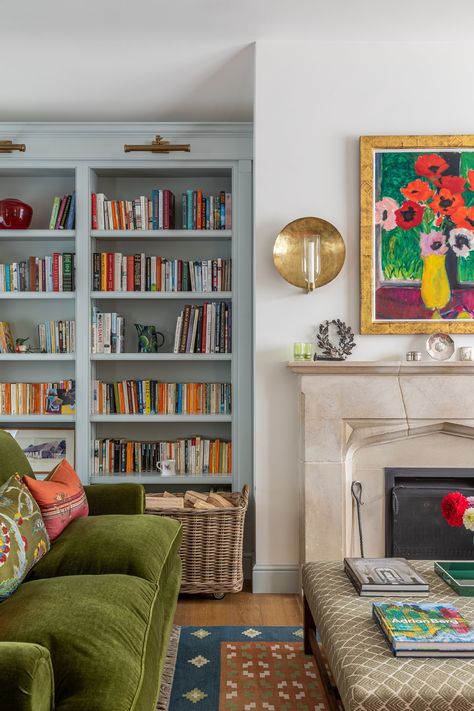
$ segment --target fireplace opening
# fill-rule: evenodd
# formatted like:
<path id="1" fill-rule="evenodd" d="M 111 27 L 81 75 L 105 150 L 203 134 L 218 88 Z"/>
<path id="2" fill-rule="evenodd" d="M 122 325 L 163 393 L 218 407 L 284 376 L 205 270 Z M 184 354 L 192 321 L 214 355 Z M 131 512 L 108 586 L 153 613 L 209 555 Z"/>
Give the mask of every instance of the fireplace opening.
<path id="1" fill-rule="evenodd" d="M 462 527 L 452 527 L 447 524 L 440 511 L 440 506 L 443 496 L 451 491 L 459 491 L 466 496 L 474 496 L 474 468 L 385 468 L 386 517 L 385 522 L 385 554 L 389 557 L 403 557 L 409 559 L 438 559 L 455 560 L 472 559 L 474 555 L 474 533 Z"/>

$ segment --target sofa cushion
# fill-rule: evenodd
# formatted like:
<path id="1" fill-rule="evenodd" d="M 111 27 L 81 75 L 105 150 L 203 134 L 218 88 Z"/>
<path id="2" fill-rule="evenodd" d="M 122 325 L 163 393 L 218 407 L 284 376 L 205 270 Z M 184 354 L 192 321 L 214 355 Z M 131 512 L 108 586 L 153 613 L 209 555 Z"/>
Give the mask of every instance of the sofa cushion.
<path id="1" fill-rule="evenodd" d="M 44 480 L 37 480 L 28 476 L 24 476 L 23 481 L 29 489 L 39 506 L 51 541 L 55 540 L 60 534 L 74 519 L 88 515 L 88 504 L 83 486 L 77 474 L 67 460 L 63 458 L 54 468 Z"/>
<path id="2" fill-rule="evenodd" d="M 23 484 L 19 475 L 14 475 L 0 487 L 0 601 L 10 596 L 18 587 L 29 571 L 49 549 L 50 543 L 40 511 L 36 502 L 25 485 Z"/>
<path id="3" fill-rule="evenodd" d="M 137 711 L 154 708 L 156 686 L 163 655 L 166 651 L 166 640 L 162 636 L 165 627 L 169 632 L 169 615 L 173 615 L 177 592 L 176 583 L 171 594 L 164 594 L 163 602 L 157 585 L 132 576 L 105 575 L 101 576 L 70 576 L 24 583 L 14 595 L 0 605 L 0 640 L 36 643 L 49 649 L 54 672 L 56 711 Z M 179 585 L 179 562 L 175 559 L 174 574 Z M 152 677 L 153 688 L 147 691 L 148 677 Z"/>
<path id="4" fill-rule="evenodd" d="M 31 572 L 29 580 L 60 576 L 78 575 L 123 574 L 134 575 L 152 582 L 159 582 L 169 556 L 178 553 L 180 542 L 180 526 L 174 519 L 148 515 L 106 515 L 77 519 L 70 524 L 53 544 L 49 553 Z"/>
<path id="5" fill-rule="evenodd" d="M 22 476 L 27 475 L 34 477 L 33 472 L 27 458 L 19 445 L 15 440 L 10 433 L 0 429 L 0 485 L 7 481 L 13 474 L 18 473 Z"/>

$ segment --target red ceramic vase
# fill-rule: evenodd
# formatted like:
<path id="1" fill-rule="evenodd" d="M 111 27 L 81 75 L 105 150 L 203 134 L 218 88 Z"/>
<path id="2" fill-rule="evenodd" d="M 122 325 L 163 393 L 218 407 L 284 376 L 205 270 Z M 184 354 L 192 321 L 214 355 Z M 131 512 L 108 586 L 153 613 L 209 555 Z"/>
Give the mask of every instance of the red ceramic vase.
<path id="1" fill-rule="evenodd" d="M 32 219 L 33 211 L 31 206 L 17 199 L 11 198 L 0 200 L 0 229 L 28 229 Z"/>

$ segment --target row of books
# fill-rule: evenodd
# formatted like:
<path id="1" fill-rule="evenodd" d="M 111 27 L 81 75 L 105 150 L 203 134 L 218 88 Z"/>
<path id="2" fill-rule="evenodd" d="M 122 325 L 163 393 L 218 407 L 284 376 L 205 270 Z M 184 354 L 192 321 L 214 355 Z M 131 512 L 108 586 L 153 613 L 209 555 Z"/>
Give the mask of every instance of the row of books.
<path id="1" fill-rule="evenodd" d="M 91 353 L 125 353 L 125 322 L 124 317 L 115 312 L 101 312 L 94 306 L 92 315 L 91 334 Z"/>
<path id="2" fill-rule="evenodd" d="M 179 291 L 214 292 L 229 291 L 231 287 L 231 259 L 187 260 L 162 258 L 161 256 L 147 256 L 143 253 L 130 255 L 114 252 L 95 252 L 93 256 L 93 291 L 130 291 L 175 292 Z"/>
<path id="3" fill-rule="evenodd" d="M 0 292 L 70 292 L 75 290 L 75 253 L 60 253 L 56 252 L 51 255 L 43 257 L 30 256 L 28 260 L 6 264 L 0 264 Z"/>
<path id="4" fill-rule="evenodd" d="M 154 380 L 126 380 L 115 382 L 105 382 L 95 379 L 92 383 L 92 414 L 112 414 L 177 415 L 186 414 L 227 415 L 231 413 L 231 383 L 167 383 Z"/>
<path id="5" fill-rule="evenodd" d="M 109 200 L 104 193 L 92 193 L 91 200 L 91 223 L 92 229 L 105 230 L 164 230 L 175 229 L 175 196 L 169 189 L 154 189 L 150 198 L 142 195 L 132 200 Z"/>
<path id="6" fill-rule="evenodd" d="M 205 196 L 201 190 L 187 190 L 182 196 L 182 223 L 183 229 L 198 230 L 218 230 L 225 229 L 230 230 L 232 227 L 232 194 L 221 190 L 217 196 L 211 195 Z"/>
<path id="7" fill-rule="evenodd" d="M 53 320 L 38 324 L 39 347 L 41 353 L 75 353 L 76 329 L 76 322 L 73 320 Z"/>
<path id="8" fill-rule="evenodd" d="M 74 229 L 75 225 L 76 201 L 76 194 L 74 191 L 72 194 L 64 195 L 62 198 L 58 196 L 54 197 L 53 202 L 49 225 L 49 229 L 64 229 L 69 230 Z"/>
<path id="9" fill-rule="evenodd" d="M 186 304 L 177 319 L 173 351 L 175 353 L 232 353 L 232 302 L 213 302 L 201 304 Z"/>
<path id="10" fill-rule="evenodd" d="M 94 474 L 98 475 L 102 474 L 125 473 L 129 474 L 156 473 L 158 463 L 167 460 L 174 460 L 176 475 L 203 475 L 232 474 L 232 445 L 230 441 L 195 436 L 190 438 L 182 438 L 171 441 L 157 441 L 153 442 L 139 441 L 131 441 L 124 439 L 96 439 L 94 443 Z"/>
<path id="11" fill-rule="evenodd" d="M 14 353 L 14 345 L 11 328 L 9 322 L 0 321 L 0 353 Z"/>
<path id="12" fill-rule="evenodd" d="M 32 414 L 36 415 L 51 414 L 70 415 L 75 414 L 75 382 L 71 380 L 64 380 L 57 382 L 18 383 L 4 382 L 0 383 L 0 415 L 27 415 Z"/>

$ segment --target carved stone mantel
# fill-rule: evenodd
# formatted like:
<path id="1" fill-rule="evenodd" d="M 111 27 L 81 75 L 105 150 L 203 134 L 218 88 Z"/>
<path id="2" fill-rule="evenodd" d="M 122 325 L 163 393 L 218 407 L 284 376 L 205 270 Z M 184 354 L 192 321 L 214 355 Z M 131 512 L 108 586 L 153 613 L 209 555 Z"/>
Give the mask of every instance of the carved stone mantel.
<path id="1" fill-rule="evenodd" d="M 350 492 L 354 456 L 363 447 L 402 440 L 433 434 L 469 438 L 474 460 L 474 362 L 451 361 L 439 363 L 432 361 L 409 362 L 395 361 L 349 361 L 292 362 L 287 365 L 298 377 L 300 396 L 300 442 L 299 467 L 302 474 L 301 521 L 301 561 L 341 558 L 351 553 L 352 527 L 352 505 Z M 420 440 L 420 457 L 424 449 Z"/>

